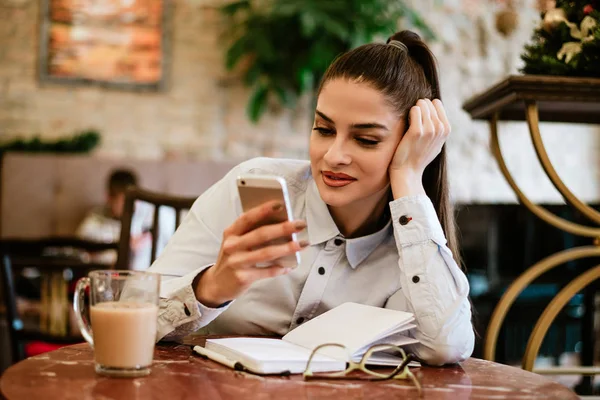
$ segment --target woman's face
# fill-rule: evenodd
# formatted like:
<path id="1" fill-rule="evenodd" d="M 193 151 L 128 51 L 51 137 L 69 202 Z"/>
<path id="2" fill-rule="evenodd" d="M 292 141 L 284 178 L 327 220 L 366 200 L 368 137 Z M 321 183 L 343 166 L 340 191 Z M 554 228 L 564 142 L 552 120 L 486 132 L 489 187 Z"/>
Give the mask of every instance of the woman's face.
<path id="1" fill-rule="evenodd" d="M 366 83 L 355 82 L 345 79 L 335 79 L 326 83 L 318 98 L 310 144 L 311 171 L 322 198 L 329 206 L 336 207 L 362 203 L 373 207 L 386 193 L 389 185 L 388 168 L 403 132 L 403 123 L 394 110 L 380 92 Z"/>

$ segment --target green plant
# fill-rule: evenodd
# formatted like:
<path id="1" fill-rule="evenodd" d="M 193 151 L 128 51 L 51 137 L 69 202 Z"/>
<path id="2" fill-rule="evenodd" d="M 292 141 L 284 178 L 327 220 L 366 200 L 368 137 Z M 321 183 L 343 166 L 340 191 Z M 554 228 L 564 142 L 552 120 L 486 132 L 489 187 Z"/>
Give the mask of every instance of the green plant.
<path id="1" fill-rule="evenodd" d="M 521 57 L 525 63 L 521 72 L 528 74 L 561 75 L 566 76 L 600 77 L 600 0 L 556 0 L 556 7 L 544 13 L 541 25 L 534 31 L 531 43 L 525 46 L 525 51 Z"/>
<path id="2" fill-rule="evenodd" d="M 55 140 L 44 140 L 38 136 L 29 139 L 17 138 L 0 144 L 0 154 L 9 151 L 34 152 L 71 153 L 85 153 L 89 152 L 97 146 L 100 142 L 100 134 L 93 130 L 86 130 L 76 133 L 69 137 L 65 137 Z"/>
<path id="3" fill-rule="evenodd" d="M 370 41 L 379 36 L 387 37 L 397 31 L 399 22 L 403 20 L 407 26 L 416 28 L 427 38 L 433 38 L 433 33 L 418 14 L 400 0 L 238 0 L 220 7 L 227 21 L 224 34 L 228 44 L 225 59 L 226 69 L 231 70 L 242 67 L 244 84 L 252 88 L 247 110 L 249 118 L 255 122 L 264 114 L 270 95 L 283 106 L 293 107 L 300 95 L 315 89 L 329 64 L 340 54 L 352 48 Z"/>

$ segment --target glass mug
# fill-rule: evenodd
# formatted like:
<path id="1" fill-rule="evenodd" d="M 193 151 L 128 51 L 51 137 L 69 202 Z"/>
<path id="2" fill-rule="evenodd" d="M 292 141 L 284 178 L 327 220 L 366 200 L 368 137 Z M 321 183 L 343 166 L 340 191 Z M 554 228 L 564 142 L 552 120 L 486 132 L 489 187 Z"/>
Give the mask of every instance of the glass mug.
<path id="1" fill-rule="evenodd" d="M 95 369 L 98 374 L 116 377 L 137 377 L 149 375 L 152 362 L 156 337 L 160 279 L 160 274 L 138 271 L 100 270 L 90 272 L 87 277 L 80 279 L 76 286 L 74 297 L 74 309 L 78 325 L 84 338 L 94 348 Z M 84 318 L 85 293 L 88 288 L 90 297 L 90 314 L 91 324 Z"/>

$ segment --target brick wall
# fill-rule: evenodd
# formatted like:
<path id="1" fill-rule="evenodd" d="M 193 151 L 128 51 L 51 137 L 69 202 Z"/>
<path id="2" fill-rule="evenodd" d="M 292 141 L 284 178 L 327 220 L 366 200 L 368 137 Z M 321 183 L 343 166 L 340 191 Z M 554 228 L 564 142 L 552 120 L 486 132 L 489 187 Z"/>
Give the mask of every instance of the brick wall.
<path id="1" fill-rule="evenodd" d="M 245 115 L 247 91 L 227 75 L 222 67 L 222 50 L 218 37 L 218 15 L 206 0 L 174 0 L 169 90 L 163 93 L 139 93 L 81 87 L 39 86 L 36 77 L 39 0 L 0 0 L 0 135 L 0 139 L 39 133 L 51 138 L 76 130 L 94 127 L 102 131 L 103 143 L 97 154 L 110 157 L 217 159 L 231 158 L 242 159 L 259 155 L 306 158 L 311 121 L 311 111 L 306 103 L 292 111 L 275 111 L 256 126 L 248 122 Z M 440 41 L 431 45 L 440 63 L 444 100 L 455 130 L 448 144 L 454 198 L 461 202 L 512 202 L 516 199 L 502 177 L 489 151 L 488 129 L 486 124 L 472 122 L 460 108 L 464 100 L 508 74 L 516 72 L 523 43 L 527 41 L 538 17 L 532 0 L 516 0 L 521 14 L 517 31 L 507 40 L 494 29 L 494 16 L 498 6 L 491 2 L 472 0 L 412 1 L 419 4 L 419 9 L 439 34 Z M 559 173 L 575 193 L 588 200 L 598 200 L 600 196 L 599 177 L 600 131 L 595 127 L 548 124 L 542 128 L 548 151 Z M 524 124 L 510 123 L 501 127 L 501 143 L 506 152 L 507 163 L 519 182 L 533 199 L 554 202 L 560 199 L 538 165 Z"/>

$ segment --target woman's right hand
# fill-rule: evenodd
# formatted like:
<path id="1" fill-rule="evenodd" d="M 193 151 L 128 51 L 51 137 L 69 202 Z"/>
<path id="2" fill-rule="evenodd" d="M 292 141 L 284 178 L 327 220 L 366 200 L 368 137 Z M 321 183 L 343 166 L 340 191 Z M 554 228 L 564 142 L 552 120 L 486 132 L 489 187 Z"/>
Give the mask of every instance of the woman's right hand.
<path id="1" fill-rule="evenodd" d="M 197 300 L 208 307 L 214 307 L 236 298 L 254 282 L 258 280 L 277 276 L 288 273 L 291 269 L 275 264 L 268 267 L 256 267 L 256 264 L 273 261 L 294 253 L 308 246 L 308 241 L 290 241 L 283 244 L 265 245 L 270 241 L 299 232 L 306 228 L 306 224 L 303 220 L 289 221 L 267 225 L 254 229 L 256 225 L 270 215 L 279 212 L 284 205 L 275 201 L 271 201 L 254 208 L 244 213 L 230 226 L 224 232 L 217 263 L 203 272 L 194 289 Z"/>

